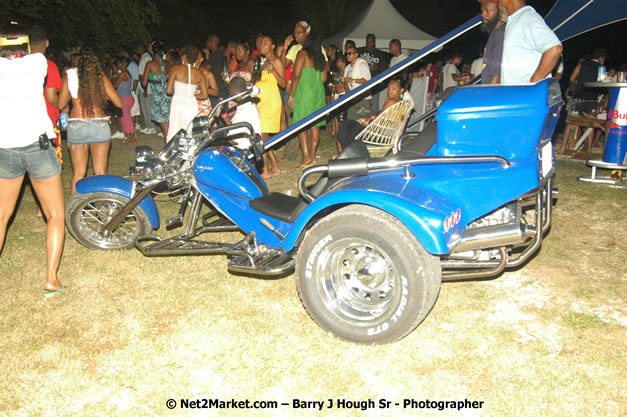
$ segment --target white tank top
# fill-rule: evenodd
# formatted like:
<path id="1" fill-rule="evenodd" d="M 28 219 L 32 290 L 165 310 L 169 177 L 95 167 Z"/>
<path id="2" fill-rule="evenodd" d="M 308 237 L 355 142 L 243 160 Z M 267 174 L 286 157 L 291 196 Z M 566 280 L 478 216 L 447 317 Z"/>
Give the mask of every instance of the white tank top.
<path id="1" fill-rule="evenodd" d="M 79 82 L 77 69 L 78 68 L 74 67 L 67 70 L 68 86 L 68 88 L 72 98 L 77 99 L 78 99 L 78 94 Z"/>

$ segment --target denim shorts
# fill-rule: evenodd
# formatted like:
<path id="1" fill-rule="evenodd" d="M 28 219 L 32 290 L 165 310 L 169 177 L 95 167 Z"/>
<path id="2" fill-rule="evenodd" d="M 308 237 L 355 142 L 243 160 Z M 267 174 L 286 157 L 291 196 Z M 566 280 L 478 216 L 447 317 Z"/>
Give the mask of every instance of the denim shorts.
<path id="1" fill-rule="evenodd" d="M 0 148 L 0 178 L 5 179 L 14 179 L 23 176 L 27 172 L 32 179 L 43 180 L 56 176 L 61 172 L 61 168 L 53 146 L 51 144 L 47 150 L 41 150 L 37 142 L 26 147 L 14 148 Z"/>
<path id="2" fill-rule="evenodd" d="M 76 118 L 68 119 L 67 138 L 69 144 L 77 145 L 97 143 L 105 143 L 111 141 L 111 132 L 108 118 L 88 118 L 82 119 Z"/>
<path id="3" fill-rule="evenodd" d="M 283 89 L 280 88 L 279 90 L 282 101 L 282 105 L 284 106 L 288 106 L 288 101 L 290 93 L 287 90 Z"/>

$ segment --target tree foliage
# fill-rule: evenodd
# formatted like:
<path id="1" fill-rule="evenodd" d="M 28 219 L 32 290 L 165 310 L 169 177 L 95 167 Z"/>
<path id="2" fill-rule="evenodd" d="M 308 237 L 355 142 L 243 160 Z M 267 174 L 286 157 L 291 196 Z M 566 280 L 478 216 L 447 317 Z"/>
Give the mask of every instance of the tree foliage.
<path id="1" fill-rule="evenodd" d="M 160 14 L 153 0 L 0 0 L 0 22 L 16 21 L 25 28 L 36 25 L 46 28 L 52 47 L 59 49 L 89 44 L 102 53 L 113 53 L 118 51 L 120 47 L 129 46 L 138 41 L 146 41 L 150 39 L 149 26 L 159 24 Z"/>
<path id="2" fill-rule="evenodd" d="M 291 1 L 248 0 L 232 0 L 226 1 L 210 0 L 155 0 L 164 20 L 161 25 L 152 29 L 153 38 L 164 41 L 168 47 L 192 43 L 198 45 L 204 45 L 206 39 L 209 34 L 218 34 L 221 38 L 223 43 L 232 40 L 253 42 L 259 32 L 273 37 L 276 42 L 282 42 L 285 37 L 292 32 L 294 21 Z"/>

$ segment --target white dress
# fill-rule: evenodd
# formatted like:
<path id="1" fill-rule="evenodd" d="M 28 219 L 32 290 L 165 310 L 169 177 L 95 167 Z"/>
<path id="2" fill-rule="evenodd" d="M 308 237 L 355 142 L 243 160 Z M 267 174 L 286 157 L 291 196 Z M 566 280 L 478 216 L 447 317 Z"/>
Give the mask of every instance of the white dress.
<path id="1" fill-rule="evenodd" d="M 174 80 L 174 93 L 172 98 L 169 122 L 167 142 L 181 129 L 183 129 L 191 134 L 191 121 L 199 112 L 195 94 L 198 84 L 191 84 L 191 71 L 190 64 L 187 64 L 188 82 L 186 83 Z"/>

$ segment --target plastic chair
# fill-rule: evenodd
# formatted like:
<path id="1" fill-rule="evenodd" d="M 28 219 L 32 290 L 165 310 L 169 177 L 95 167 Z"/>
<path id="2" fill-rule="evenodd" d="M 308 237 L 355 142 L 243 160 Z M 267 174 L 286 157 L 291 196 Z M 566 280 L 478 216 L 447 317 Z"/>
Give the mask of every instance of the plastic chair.
<path id="1" fill-rule="evenodd" d="M 369 153 L 373 157 L 382 157 L 391 149 L 392 149 L 405 129 L 413 104 L 410 100 L 403 100 L 390 107 L 382 113 L 377 116 L 365 129 L 356 136 L 355 140 L 361 140 L 367 145 Z"/>

